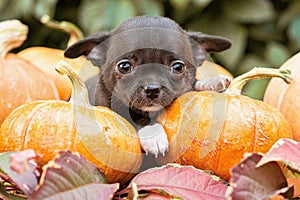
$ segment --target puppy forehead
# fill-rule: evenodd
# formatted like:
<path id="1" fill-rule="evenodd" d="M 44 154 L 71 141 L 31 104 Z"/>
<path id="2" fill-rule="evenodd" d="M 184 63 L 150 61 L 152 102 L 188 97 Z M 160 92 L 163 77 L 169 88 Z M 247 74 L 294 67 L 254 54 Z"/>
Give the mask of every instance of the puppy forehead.
<path id="1" fill-rule="evenodd" d="M 172 30 L 167 28 L 153 27 L 143 27 L 139 28 L 131 29 L 117 33 L 113 34 L 110 38 L 110 47 L 108 51 L 108 55 L 111 59 L 115 59 L 125 54 L 141 49 L 157 49 L 172 53 L 176 55 L 180 55 L 184 60 L 192 61 L 192 48 L 188 37 L 184 32 L 176 30 Z"/>

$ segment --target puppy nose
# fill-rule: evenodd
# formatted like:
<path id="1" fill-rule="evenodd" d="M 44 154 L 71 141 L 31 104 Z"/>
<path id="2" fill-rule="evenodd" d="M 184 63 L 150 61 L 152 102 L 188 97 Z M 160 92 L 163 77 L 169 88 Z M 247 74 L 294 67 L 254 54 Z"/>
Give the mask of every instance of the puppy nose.
<path id="1" fill-rule="evenodd" d="M 148 98 L 152 99 L 152 100 L 158 97 L 160 92 L 161 86 L 156 84 L 150 84 L 148 85 L 147 85 L 143 87 L 144 91 Z"/>

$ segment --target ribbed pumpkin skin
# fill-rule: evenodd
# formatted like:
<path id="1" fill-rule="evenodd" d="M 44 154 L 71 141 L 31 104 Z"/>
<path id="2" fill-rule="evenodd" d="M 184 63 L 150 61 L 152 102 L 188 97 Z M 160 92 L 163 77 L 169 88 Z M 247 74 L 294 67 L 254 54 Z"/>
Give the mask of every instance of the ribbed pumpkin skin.
<path id="1" fill-rule="evenodd" d="M 262 102 L 240 95 L 234 95 L 222 94 L 214 92 L 189 92 L 180 97 L 167 108 L 165 113 L 157 119 L 163 124 L 170 143 L 169 151 L 166 156 L 158 158 L 160 163 L 175 162 L 185 165 L 191 165 L 204 170 L 211 170 L 217 175 L 227 180 L 230 178 L 229 170 L 243 158 L 244 153 L 249 152 L 267 152 L 274 143 L 280 138 L 292 138 L 292 133 L 289 125 L 282 115 L 273 107 Z"/>
<path id="2" fill-rule="evenodd" d="M 75 59 L 70 59 L 64 58 L 64 51 L 59 49 L 55 49 L 46 47 L 42 47 L 36 46 L 38 47 L 33 47 L 27 48 L 19 52 L 17 55 L 29 61 L 35 65 L 43 71 L 49 75 L 54 82 L 57 89 L 59 93 L 60 99 L 64 100 L 68 100 L 70 98 L 72 91 L 72 86 L 70 80 L 65 76 L 58 74 L 55 69 L 56 64 L 63 59 L 67 60 L 73 68 L 79 75 L 83 80 L 85 80 L 98 73 L 98 68 L 93 66 L 87 61 L 82 57 Z"/>
<path id="3" fill-rule="evenodd" d="M 23 150 L 29 148 L 33 149 L 42 156 L 38 163 L 45 164 L 50 160 L 54 158 L 58 151 L 67 150 L 78 152 L 101 169 L 107 177 L 109 182 L 117 182 L 124 183 L 128 181 L 140 167 L 142 160 L 141 148 L 138 137 L 134 128 L 124 119 L 110 110 L 104 107 L 97 107 L 95 114 L 97 120 L 102 128 L 100 133 L 89 129 L 89 124 L 86 125 L 84 135 L 84 142 L 78 132 L 74 122 L 74 114 L 72 104 L 59 100 L 47 101 L 35 101 L 24 105 L 13 111 L 3 123 L 0 130 L 0 152 Z M 78 112 L 82 113 L 86 112 L 86 108 L 82 108 Z"/>
<path id="4" fill-rule="evenodd" d="M 4 58 L 0 58 L 0 121 L 0 125 L 10 112 L 17 107 L 25 103 L 36 100 L 45 99 L 59 99 L 58 92 L 54 84 L 45 73 L 40 70 L 29 62 L 15 55 L 16 54 L 8 53 Z"/>
<path id="5" fill-rule="evenodd" d="M 293 133 L 293 137 L 296 141 L 300 141 L 300 52 L 291 58 L 284 63 L 279 69 L 290 69 L 292 74 L 293 80 L 289 85 L 285 84 L 282 80 L 279 80 L 275 78 L 271 79 L 265 93 L 264 97 L 264 101 L 274 106 L 284 115 L 287 120 L 291 125 Z"/>

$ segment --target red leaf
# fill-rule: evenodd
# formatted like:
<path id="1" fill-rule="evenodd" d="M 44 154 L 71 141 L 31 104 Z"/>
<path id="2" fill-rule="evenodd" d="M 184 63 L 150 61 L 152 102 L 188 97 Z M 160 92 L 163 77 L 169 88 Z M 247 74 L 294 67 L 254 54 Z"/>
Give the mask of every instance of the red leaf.
<path id="1" fill-rule="evenodd" d="M 183 199 L 205 199 L 216 200 L 225 199 L 225 194 L 227 186 L 223 184 L 221 180 L 217 177 L 195 168 L 190 166 L 182 166 L 175 164 L 171 164 L 158 168 L 153 168 L 145 171 L 137 175 L 131 182 L 128 188 L 120 192 L 119 194 L 123 194 L 127 193 L 130 189 L 133 182 L 137 184 L 138 190 L 157 191 L 161 190 L 167 193 L 165 196 L 172 195 L 169 197 L 180 197 Z M 153 197 L 159 194 L 155 193 Z"/>
<path id="2" fill-rule="evenodd" d="M 102 172 L 91 163 L 77 153 L 73 153 L 69 151 L 59 153 L 58 157 L 51 161 L 45 166 L 37 192 L 32 195 L 30 199 L 45 199 L 43 198 L 52 199 L 83 199 L 94 200 L 102 199 L 99 197 L 103 197 L 103 199 L 108 199 L 112 197 L 114 192 L 118 189 L 119 185 L 117 184 L 102 184 L 106 182 L 106 179 Z"/>
<path id="3" fill-rule="evenodd" d="M 257 165 L 257 166 L 261 166 L 269 162 L 274 161 L 280 161 L 287 165 L 291 168 L 300 172 L 300 143 L 290 139 L 281 138 L 272 147 L 266 155 L 261 159 Z"/>
<path id="4" fill-rule="evenodd" d="M 66 200 L 70 199 L 75 200 L 108 200 L 113 198 L 113 195 L 119 187 L 119 183 L 111 184 L 91 183 L 92 184 L 88 184 L 68 190 L 63 192 L 51 193 L 51 195 L 44 197 L 46 196 L 33 196 L 35 197 L 29 199 L 33 200 L 45 199 L 50 200 Z"/>
<path id="5" fill-rule="evenodd" d="M 296 197 L 300 195 L 300 143 L 295 141 L 291 139 L 282 138 L 277 141 L 267 153 L 260 161 L 257 165 L 257 166 L 261 166 L 265 164 L 273 161 L 277 161 L 282 163 L 288 167 L 283 167 L 283 172 L 288 179 L 288 182 L 290 186 L 294 186 L 294 197 Z"/>
<path id="6" fill-rule="evenodd" d="M 1 153 L 0 156 L 0 172 L 1 172 L 6 175 L 16 184 L 18 188 L 24 192 L 24 194 L 29 195 L 33 193 L 35 188 L 37 185 L 37 179 L 36 174 L 37 176 L 36 164 L 33 162 L 28 160 L 34 155 L 31 151 L 24 150 L 26 151 L 20 153 L 14 152 L 9 152 Z M 18 160 L 22 160 L 22 162 L 15 162 Z M 14 166 L 14 163 L 18 163 L 17 166 Z"/>
<path id="7" fill-rule="evenodd" d="M 276 195 L 281 195 L 286 197 L 291 198 L 293 190 L 289 188 L 285 177 L 278 163 L 274 161 L 261 166 L 257 168 L 257 164 L 263 156 L 259 154 L 251 154 L 240 163 L 232 168 L 231 171 L 232 176 L 230 180 L 230 188 L 226 196 L 233 200 L 237 200 L 244 199 L 251 200 L 268 199 Z"/>
<path id="8" fill-rule="evenodd" d="M 15 171 L 16 173 L 21 174 L 26 172 L 29 171 L 30 167 L 28 166 L 30 165 L 29 162 L 38 156 L 36 154 L 33 149 L 28 149 L 23 151 L 11 153 L 10 156 L 10 166 L 11 170 Z"/>

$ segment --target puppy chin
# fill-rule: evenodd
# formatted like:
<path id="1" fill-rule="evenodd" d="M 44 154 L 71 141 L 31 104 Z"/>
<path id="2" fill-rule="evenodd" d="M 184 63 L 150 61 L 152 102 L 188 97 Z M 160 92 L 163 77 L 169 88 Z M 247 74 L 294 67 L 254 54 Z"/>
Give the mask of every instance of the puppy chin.
<path id="1" fill-rule="evenodd" d="M 156 112 L 162 109 L 163 108 L 165 108 L 161 105 L 157 105 L 153 106 L 145 106 L 141 107 L 141 110 L 145 112 Z"/>

